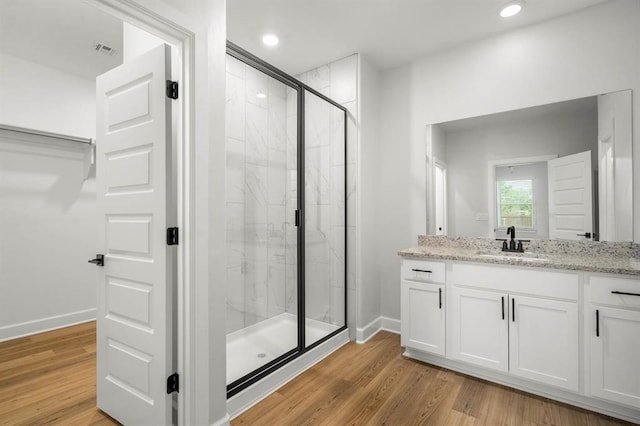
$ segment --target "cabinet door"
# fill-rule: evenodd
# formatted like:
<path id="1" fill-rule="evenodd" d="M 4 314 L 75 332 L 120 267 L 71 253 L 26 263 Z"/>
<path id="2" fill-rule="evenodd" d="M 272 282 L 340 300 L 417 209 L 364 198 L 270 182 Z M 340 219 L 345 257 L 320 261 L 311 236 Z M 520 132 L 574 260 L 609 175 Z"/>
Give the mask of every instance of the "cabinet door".
<path id="1" fill-rule="evenodd" d="M 640 311 L 628 310 L 590 305 L 589 309 L 592 320 L 589 332 L 591 336 L 590 343 L 591 356 L 590 369 L 591 395 L 635 407 L 640 409 Z"/>
<path id="2" fill-rule="evenodd" d="M 578 391 L 579 381 L 579 349 L 578 306 L 576 302 L 568 302 L 521 296 L 511 296 L 510 300 L 509 331 L 509 345 L 510 349 L 509 370 L 511 374 L 574 391 Z"/>
<path id="3" fill-rule="evenodd" d="M 445 330 L 444 289 L 442 285 L 424 283 L 402 280 L 401 307 L 401 344 L 405 347 L 445 356 Z"/>
<path id="4" fill-rule="evenodd" d="M 453 358 L 463 361 L 506 372 L 508 368 L 508 317 L 507 294 L 503 293 L 463 288 L 452 287 L 452 318 L 451 329 Z"/>

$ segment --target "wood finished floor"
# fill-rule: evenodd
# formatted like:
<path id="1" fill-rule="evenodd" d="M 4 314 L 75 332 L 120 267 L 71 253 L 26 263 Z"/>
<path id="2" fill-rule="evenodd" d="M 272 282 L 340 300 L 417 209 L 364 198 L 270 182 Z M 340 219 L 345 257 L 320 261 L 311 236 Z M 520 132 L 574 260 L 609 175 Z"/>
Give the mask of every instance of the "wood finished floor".
<path id="1" fill-rule="evenodd" d="M 235 419 L 231 425 L 435 425 L 515 425 L 519 426 L 548 425 L 570 426 L 603 425 L 631 425 L 628 423 L 457 373 L 441 368 L 403 358 L 399 335 L 381 331 L 365 345 L 349 343 L 321 362 L 293 380 Z"/>
<path id="2" fill-rule="evenodd" d="M 96 408 L 96 335 L 95 321 L 53 331 L 0 343 L 0 425 L 38 425 L 49 424 L 72 425 L 115 425 L 119 424 Z"/>
<path id="3" fill-rule="evenodd" d="M 365 345 L 349 343 L 235 419 L 233 425 L 439 425 L 577 425 L 630 425 L 614 419 L 415 361 L 403 358 L 398 335 L 381 332 Z M 96 408 L 95 322 L 76 326 L 0 343 L 0 425 L 115 425 L 119 424 Z"/>

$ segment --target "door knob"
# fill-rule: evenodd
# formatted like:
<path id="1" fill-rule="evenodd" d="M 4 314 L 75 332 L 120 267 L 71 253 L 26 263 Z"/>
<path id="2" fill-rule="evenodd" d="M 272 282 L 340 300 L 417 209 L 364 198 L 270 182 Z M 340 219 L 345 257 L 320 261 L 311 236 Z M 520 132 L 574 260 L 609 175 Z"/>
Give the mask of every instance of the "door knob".
<path id="1" fill-rule="evenodd" d="M 104 255 L 102 254 L 96 254 L 96 258 L 89 260 L 88 263 L 92 263 L 96 265 L 97 266 L 104 266 Z"/>
<path id="2" fill-rule="evenodd" d="M 575 234 L 578 236 L 582 236 L 587 238 L 591 238 L 592 234 L 589 232 L 587 232 L 583 234 Z"/>

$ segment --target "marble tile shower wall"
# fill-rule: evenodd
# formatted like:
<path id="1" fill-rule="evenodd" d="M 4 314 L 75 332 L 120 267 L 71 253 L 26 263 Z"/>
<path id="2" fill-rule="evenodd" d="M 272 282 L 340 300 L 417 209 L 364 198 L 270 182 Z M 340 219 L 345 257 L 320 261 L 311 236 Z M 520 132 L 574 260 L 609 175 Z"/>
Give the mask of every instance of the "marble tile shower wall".
<path id="1" fill-rule="evenodd" d="M 295 172 L 291 180 L 287 170 L 287 148 L 290 144 L 295 148 L 295 136 L 292 142 L 287 140 L 287 123 L 286 86 L 236 59 L 227 56 L 226 103 L 226 133 L 227 173 L 226 177 L 227 243 L 227 332 L 232 332 L 285 312 L 287 287 L 295 287 L 295 257 L 287 258 L 287 245 L 292 244 L 294 254 L 296 241 L 292 210 L 287 205 L 287 195 L 296 189 L 289 186 L 295 183 Z M 292 264 L 294 269 L 292 273 L 287 273 Z"/>

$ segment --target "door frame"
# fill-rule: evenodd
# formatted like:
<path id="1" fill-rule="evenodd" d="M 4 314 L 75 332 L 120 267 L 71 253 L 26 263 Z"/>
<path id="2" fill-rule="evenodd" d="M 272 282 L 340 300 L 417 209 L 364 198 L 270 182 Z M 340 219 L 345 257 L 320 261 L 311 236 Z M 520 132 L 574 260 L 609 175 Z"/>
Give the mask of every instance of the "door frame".
<path id="1" fill-rule="evenodd" d="M 443 161 L 436 157 L 433 157 L 433 192 L 434 220 L 434 235 L 442 235 L 446 236 L 449 235 L 448 230 L 448 195 L 447 184 L 448 177 L 447 164 Z M 438 188 L 436 184 L 437 178 L 437 170 L 442 170 L 442 206 L 440 206 L 442 209 L 442 228 L 441 233 L 438 233 L 438 224 L 436 220 L 439 207 L 438 202 Z"/>
<path id="2" fill-rule="evenodd" d="M 181 242 L 177 247 L 176 269 L 177 273 L 175 313 L 176 327 L 175 340 L 177 344 L 176 370 L 182 378 L 180 391 L 177 395 L 178 425 L 194 424 L 195 412 L 195 399 L 193 393 L 193 385 L 185 386 L 184 382 L 194 384 L 193 345 L 193 333 L 195 322 L 192 312 L 195 289 L 194 246 L 194 241 L 190 237 L 194 219 L 194 153 L 195 127 L 193 118 L 195 107 L 194 79 L 195 65 L 195 34 L 178 24 L 154 12 L 128 0 L 89 0 L 90 4 L 123 21 L 136 26 L 160 38 L 172 46 L 172 57 L 174 49 L 177 53 L 178 65 L 173 68 L 174 78 L 180 82 L 180 95 L 174 110 L 176 128 L 173 132 L 171 148 L 175 157 L 176 179 L 175 197 L 177 224 L 182 235 Z"/>

